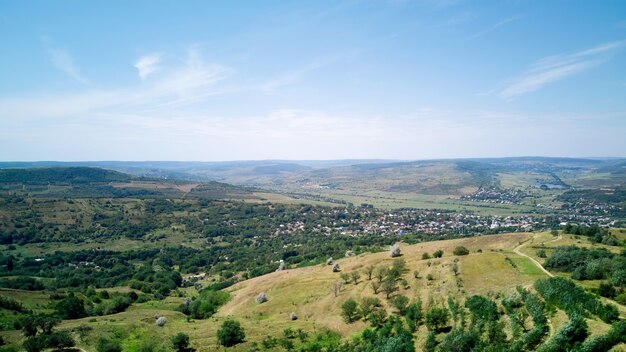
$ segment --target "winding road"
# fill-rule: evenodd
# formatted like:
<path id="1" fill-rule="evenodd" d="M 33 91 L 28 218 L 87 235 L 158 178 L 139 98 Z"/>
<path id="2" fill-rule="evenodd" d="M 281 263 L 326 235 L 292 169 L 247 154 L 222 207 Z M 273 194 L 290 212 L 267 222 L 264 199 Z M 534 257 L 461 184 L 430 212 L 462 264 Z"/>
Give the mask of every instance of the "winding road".
<path id="1" fill-rule="evenodd" d="M 541 263 L 540 263 L 536 260 L 528 255 L 521 252 L 520 249 L 524 247 L 527 242 L 533 239 L 531 239 L 522 243 L 513 249 L 513 253 L 514 252 L 519 255 L 527 258 L 533 262 L 537 267 L 550 277 L 554 277 L 554 275 L 544 268 Z M 563 235 L 559 235 L 558 237 L 552 240 L 543 243 L 549 243 L 557 241 L 561 239 Z"/>

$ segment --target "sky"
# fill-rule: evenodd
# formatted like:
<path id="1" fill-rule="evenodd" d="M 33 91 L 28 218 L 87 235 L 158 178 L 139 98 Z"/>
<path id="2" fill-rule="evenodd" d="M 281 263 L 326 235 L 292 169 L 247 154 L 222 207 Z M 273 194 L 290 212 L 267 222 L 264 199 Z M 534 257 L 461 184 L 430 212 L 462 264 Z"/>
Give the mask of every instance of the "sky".
<path id="1" fill-rule="evenodd" d="M 524 0 L 473 1 L 466 0 L 258 1 L 29 1 L 0 0 L 0 161 L 172 160 L 197 161 L 278 159 L 416 159 L 519 156 L 626 157 L 626 1 Z"/>

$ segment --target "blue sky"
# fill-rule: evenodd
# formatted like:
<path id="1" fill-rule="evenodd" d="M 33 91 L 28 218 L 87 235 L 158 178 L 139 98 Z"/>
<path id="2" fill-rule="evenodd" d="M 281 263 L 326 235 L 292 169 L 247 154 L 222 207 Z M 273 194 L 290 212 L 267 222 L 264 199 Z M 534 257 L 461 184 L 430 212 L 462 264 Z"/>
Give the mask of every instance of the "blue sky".
<path id="1" fill-rule="evenodd" d="M 555 156 L 626 156 L 626 1 L 464 1 L 460 0 L 290 1 L 0 1 L 0 160 L 207 160 L 384 158 L 409 159 L 536 155 Z"/>

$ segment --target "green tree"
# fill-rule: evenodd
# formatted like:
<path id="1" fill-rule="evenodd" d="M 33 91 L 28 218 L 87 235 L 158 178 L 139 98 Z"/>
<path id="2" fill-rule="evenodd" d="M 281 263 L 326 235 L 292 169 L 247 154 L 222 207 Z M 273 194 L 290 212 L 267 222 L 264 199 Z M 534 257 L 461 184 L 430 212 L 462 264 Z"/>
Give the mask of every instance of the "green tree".
<path id="1" fill-rule="evenodd" d="M 224 321 L 220 327 L 217 332 L 218 343 L 226 347 L 230 347 L 239 344 L 245 340 L 245 333 L 239 322 L 235 320 L 229 319 Z"/>
<path id="2" fill-rule="evenodd" d="M 370 265 L 371 266 L 367 266 L 364 270 L 364 272 L 368 280 L 371 280 L 374 272 L 374 266 Z"/>
<path id="3" fill-rule="evenodd" d="M 397 285 L 395 280 L 389 279 L 385 279 L 382 283 L 382 288 L 383 292 L 385 292 L 387 300 L 388 299 L 389 299 L 391 294 L 397 290 Z"/>
<path id="4" fill-rule="evenodd" d="M 457 256 L 469 255 L 469 251 L 470 250 L 463 246 L 458 246 L 453 250 L 453 254 Z"/>
<path id="5" fill-rule="evenodd" d="M 441 258 L 442 257 L 444 252 L 442 252 L 444 251 L 440 249 L 434 252 L 433 253 L 433 257 L 437 258 Z"/>
<path id="6" fill-rule="evenodd" d="M 403 316 L 406 314 L 408 307 L 409 299 L 405 296 L 401 295 L 397 295 L 399 296 L 394 297 L 391 302 L 393 306 L 397 309 L 398 313 L 398 314 Z"/>
<path id="7" fill-rule="evenodd" d="M 356 271 L 352 271 L 350 274 L 352 281 L 355 285 L 358 284 L 358 280 L 359 280 L 361 276 L 359 272 L 355 270 Z"/>
<path id="8" fill-rule="evenodd" d="M 171 341 L 172 345 L 177 352 L 185 352 L 190 351 L 189 346 L 189 336 L 186 334 L 181 332 L 172 337 Z"/>
<path id="9" fill-rule="evenodd" d="M 97 352 L 122 352 L 122 347 L 120 341 L 116 339 L 99 338 L 96 344 L 96 348 Z"/>
<path id="10" fill-rule="evenodd" d="M 358 308 L 358 304 L 354 299 L 350 298 L 343 303 L 341 307 L 342 311 L 341 314 L 344 319 L 345 323 L 351 323 L 357 320 L 358 320 L 359 316 Z"/>
<path id="11" fill-rule="evenodd" d="M 446 326 L 448 322 L 449 318 L 449 311 L 444 307 L 431 307 L 427 312 L 425 318 L 425 323 L 428 329 L 432 331 L 436 331 Z"/>
<path id="12" fill-rule="evenodd" d="M 424 352 L 435 352 L 437 346 L 436 335 L 433 331 L 430 331 L 425 342 L 423 349 Z"/>
<path id="13" fill-rule="evenodd" d="M 87 316 L 83 301 L 76 297 L 74 293 L 70 293 L 70 294 L 58 303 L 56 307 L 57 314 L 63 319 L 76 319 L 81 318 Z"/>

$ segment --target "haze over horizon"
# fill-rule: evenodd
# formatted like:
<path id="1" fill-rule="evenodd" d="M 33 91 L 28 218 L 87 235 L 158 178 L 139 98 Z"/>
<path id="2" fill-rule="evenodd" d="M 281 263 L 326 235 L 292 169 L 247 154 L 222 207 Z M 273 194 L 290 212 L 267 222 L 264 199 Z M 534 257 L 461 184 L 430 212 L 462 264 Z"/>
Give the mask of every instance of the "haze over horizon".
<path id="1" fill-rule="evenodd" d="M 626 18 L 625 1 L 581 2 L 423 0 L 219 2 L 66 2 L 0 1 L 0 42 L 4 44 L 0 61 L 0 161 L 170 160 L 175 161 L 384 159 L 407 160 L 523 156 L 533 155 L 567 157 L 625 157 L 626 145 Z"/>

